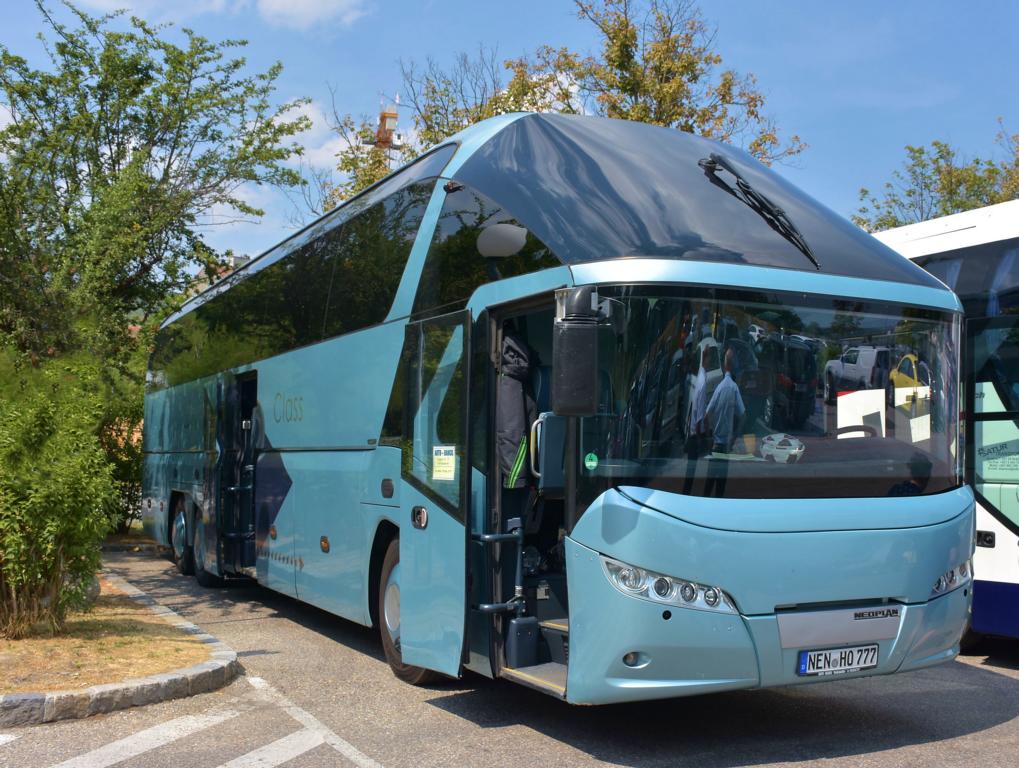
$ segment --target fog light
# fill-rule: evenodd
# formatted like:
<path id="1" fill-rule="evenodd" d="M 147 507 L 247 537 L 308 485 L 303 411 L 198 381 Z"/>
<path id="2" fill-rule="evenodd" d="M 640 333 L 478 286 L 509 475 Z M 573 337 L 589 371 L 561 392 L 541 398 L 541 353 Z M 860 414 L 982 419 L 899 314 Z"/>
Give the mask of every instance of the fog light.
<path id="1" fill-rule="evenodd" d="M 948 571 L 947 576 L 947 581 L 950 587 L 956 583 L 956 573 L 954 569 Z"/>
<path id="2" fill-rule="evenodd" d="M 680 589 L 680 594 L 683 600 L 689 603 L 694 601 L 697 596 L 697 590 L 691 583 L 684 583 Z"/>
<path id="3" fill-rule="evenodd" d="M 959 575 L 964 579 L 968 574 L 968 563 L 964 563 L 959 566 Z"/>
<path id="4" fill-rule="evenodd" d="M 934 584 L 933 589 L 934 592 L 937 593 L 941 592 L 944 588 L 944 578 L 939 576 Z"/>
<path id="5" fill-rule="evenodd" d="M 623 656 L 623 663 L 629 667 L 633 667 L 637 665 L 639 660 L 639 655 L 635 652 L 629 652 Z"/>
<path id="6" fill-rule="evenodd" d="M 719 592 L 713 587 L 708 587 L 704 593 L 704 600 L 707 605 L 714 608 L 719 602 Z"/>
<path id="7" fill-rule="evenodd" d="M 672 590 L 672 584 L 670 580 L 664 577 L 658 577 L 653 584 L 653 588 L 656 594 L 663 599 L 668 598 Z"/>

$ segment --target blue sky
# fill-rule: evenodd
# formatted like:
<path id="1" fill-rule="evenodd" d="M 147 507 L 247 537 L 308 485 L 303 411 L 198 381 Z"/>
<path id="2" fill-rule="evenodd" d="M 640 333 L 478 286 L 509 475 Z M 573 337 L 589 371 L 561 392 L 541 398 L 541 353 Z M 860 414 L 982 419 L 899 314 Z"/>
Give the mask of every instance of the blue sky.
<path id="1" fill-rule="evenodd" d="M 844 216 L 856 211 L 859 187 L 878 188 L 902 162 L 904 145 L 943 139 L 958 147 L 965 156 L 995 156 L 999 116 L 1012 133 L 1019 133 L 1019 106 L 1015 84 L 1016 31 L 1019 27 L 1019 2 L 981 0 L 970 3 L 858 0 L 854 3 L 717 1 L 700 3 L 706 20 L 717 27 L 717 49 L 729 67 L 755 74 L 768 100 L 768 110 L 784 134 L 799 133 L 810 149 L 778 171 Z M 146 19 L 186 25 L 211 38 L 244 38 L 250 41 L 246 54 L 253 68 L 263 69 L 277 58 L 285 64 L 279 91 L 281 100 L 305 95 L 313 100 L 309 113 L 318 126 L 302 137 L 311 163 L 330 166 L 337 143 L 322 123 L 332 84 L 340 111 L 366 115 L 377 112 L 381 91 L 393 95 L 400 87 L 399 59 L 421 61 L 430 56 L 445 64 L 460 50 L 475 50 L 479 44 L 497 48 L 501 58 L 514 57 L 547 43 L 587 52 L 599 44 L 589 24 L 576 19 L 572 0 L 516 0 L 512 3 L 458 0 L 78 0 L 91 11 L 127 7 Z M 294 207 L 274 191 L 252 189 L 247 195 L 269 213 L 260 223 L 217 226 L 207 237 L 213 246 L 255 255 L 292 230 Z M 0 42 L 18 54 L 38 55 L 39 16 L 31 0 L 5 0 Z"/>

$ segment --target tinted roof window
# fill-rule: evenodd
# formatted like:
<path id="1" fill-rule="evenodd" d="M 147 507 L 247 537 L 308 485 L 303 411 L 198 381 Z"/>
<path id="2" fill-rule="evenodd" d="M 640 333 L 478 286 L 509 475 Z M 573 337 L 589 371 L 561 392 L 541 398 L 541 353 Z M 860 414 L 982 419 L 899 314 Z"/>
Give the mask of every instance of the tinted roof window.
<path id="1" fill-rule="evenodd" d="M 811 198 L 740 150 L 675 130 L 620 120 L 545 114 L 524 116 L 502 130 L 472 155 L 454 175 L 507 208 L 565 263 L 633 256 L 719 261 L 816 271 L 808 257 L 741 200 L 715 182 L 698 163 L 714 153 L 722 156 L 754 190 L 785 211 L 817 257 L 822 272 L 935 286 L 937 282 L 913 264 Z"/>

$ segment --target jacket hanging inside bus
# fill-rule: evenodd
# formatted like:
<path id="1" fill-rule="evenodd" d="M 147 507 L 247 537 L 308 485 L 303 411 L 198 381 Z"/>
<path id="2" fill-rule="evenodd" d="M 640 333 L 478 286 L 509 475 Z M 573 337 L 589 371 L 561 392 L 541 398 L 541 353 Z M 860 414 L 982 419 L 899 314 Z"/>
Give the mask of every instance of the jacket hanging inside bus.
<path id="1" fill-rule="evenodd" d="M 535 400 L 531 388 L 530 378 L 534 359 L 534 352 L 525 341 L 507 329 L 503 337 L 501 367 L 498 382 L 497 409 L 497 449 L 503 488 L 517 493 L 504 493 L 505 503 L 504 518 L 521 517 L 528 494 L 529 477 L 526 471 L 529 427 L 537 417 Z"/>

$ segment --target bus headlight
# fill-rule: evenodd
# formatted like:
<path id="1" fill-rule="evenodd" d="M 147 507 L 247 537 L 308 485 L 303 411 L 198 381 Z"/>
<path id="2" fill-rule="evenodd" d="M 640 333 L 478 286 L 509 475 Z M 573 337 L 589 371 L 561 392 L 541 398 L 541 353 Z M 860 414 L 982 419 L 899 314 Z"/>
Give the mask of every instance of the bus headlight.
<path id="1" fill-rule="evenodd" d="M 933 585 L 930 598 L 934 598 L 952 591 L 969 583 L 972 578 L 972 564 L 969 559 L 958 566 L 949 570 L 938 576 Z"/>
<path id="2" fill-rule="evenodd" d="M 680 607 L 727 613 L 737 613 L 735 605 L 729 596 L 720 588 L 657 573 L 602 556 L 601 560 L 608 580 L 623 594 L 657 603 Z"/>

